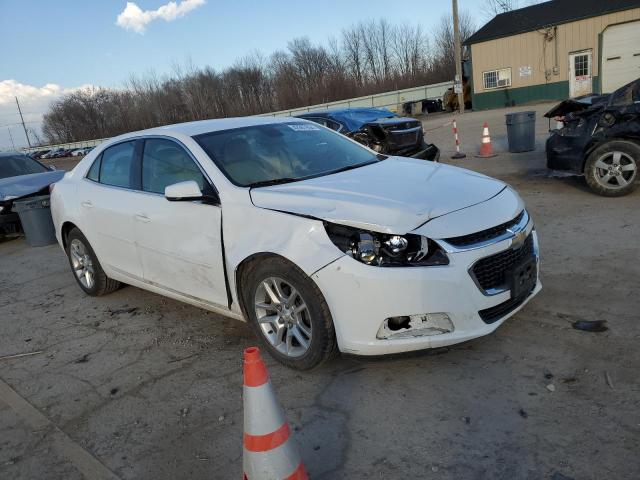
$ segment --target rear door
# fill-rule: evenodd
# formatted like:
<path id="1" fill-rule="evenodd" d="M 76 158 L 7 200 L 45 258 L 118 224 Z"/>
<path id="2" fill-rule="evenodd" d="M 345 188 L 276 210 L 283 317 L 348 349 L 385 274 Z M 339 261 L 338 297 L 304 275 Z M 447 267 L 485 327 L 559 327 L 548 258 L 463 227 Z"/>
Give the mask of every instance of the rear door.
<path id="1" fill-rule="evenodd" d="M 145 281 L 154 285 L 214 304 L 224 306 L 228 304 L 222 252 L 221 223 L 221 206 L 199 201 L 169 201 L 164 196 L 165 186 L 188 180 L 196 181 L 204 193 L 215 195 L 212 184 L 203 173 L 195 159 L 185 147 L 168 138 L 146 138 L 142 158 L 142 194 L 135 206 L 135 223 L 136 237 L 143 267 Z"/>
<path id="2" fill-rule="evenodd" d="M 137 142 L 133 140 L 116 144 L 105 149 L 90 168 L 85 178 L 78 186 L 78 196 L 80 203 L 80 228 L 89 241 L 103 267 L 137 278 L 142 278 L 142 266 L 136 249 L 132 210 L 140 194 L 135 191 L 139 182 L 139 171 L 136 166 L 140 163 L 135 161 Z"/>

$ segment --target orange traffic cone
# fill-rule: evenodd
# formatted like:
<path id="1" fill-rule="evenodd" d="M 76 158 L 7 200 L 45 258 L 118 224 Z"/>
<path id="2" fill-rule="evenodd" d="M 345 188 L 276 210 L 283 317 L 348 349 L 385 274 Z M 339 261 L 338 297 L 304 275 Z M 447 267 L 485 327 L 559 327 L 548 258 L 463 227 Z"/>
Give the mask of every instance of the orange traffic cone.
<path id="1" fill-rule="evenodd" d="M 244 352 L 244 421 L 243 480 L 270 480 L 274 479 L 291 480 L 309 480 L 297 448 L 290 436 L 290 429 L 276 398 L 268 374 L 257 347 L 249 347 Z"/>
<path id="2" fill-rule="evenodd" d="M 497 156 L 493 151 L 487 122 L 484 122 L 483 128 L 483 132 L 482 141 L 479 154 L 475 157 L 482 158 L 488 158 Z"/>

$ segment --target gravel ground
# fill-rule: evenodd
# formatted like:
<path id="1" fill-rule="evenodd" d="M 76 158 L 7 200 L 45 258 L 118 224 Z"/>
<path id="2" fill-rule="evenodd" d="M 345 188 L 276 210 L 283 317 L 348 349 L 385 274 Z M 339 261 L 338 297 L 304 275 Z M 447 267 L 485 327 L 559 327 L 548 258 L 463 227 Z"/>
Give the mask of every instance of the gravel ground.
<path id="1" fill-rule="evenodd" d="M 516 156 L 505 153 L 504 111 L 472 112 L 458 119 L 463 149 L 470 156 L 456 163 L 509 181 L 522 195 L 537 224 L 541 243 L 543 292 L 521 311 L 490 336 L 447 349 L 372 359 L 341 356 L 315 371 L 299 374 L 265 358 L 278 395 L 293 428 L 311 478 L 556 479 L 634 479 L 640 476 L 639 298 L 637 293 L 640 270 L 640 231 L 639 192 L 620 199 L 605 199 L 589 193 L 580 177 L 557 178 L 546 172 L 542 150 L 547 124 L 540 117 L 549 105 L 536 106 L 538 150 Z M 152 479 L 240 478 L 242 450 L 242 349 L 256 343 L 248 326 L 129 286 L 103 298 L 89 298 L 77 287 L 59 246 L 31 248 L 21 239 L 0 243 L 0 356 L 28 352 L 43 352 L 14 359 L 0 359 L 0 479 L 62 479 L 91 478 Z M 450 127 L 436 128 L 450 119 L 449 113 L 429 116 L 424 123 L 430 138 L 440 146 L 448 163 L 453 144 Z M 489 123 L 498 158 L 475 159 L 484 120 Z M 572 329 L 576 320 L 607 320 L 608 330 L 599 334 Z"/>

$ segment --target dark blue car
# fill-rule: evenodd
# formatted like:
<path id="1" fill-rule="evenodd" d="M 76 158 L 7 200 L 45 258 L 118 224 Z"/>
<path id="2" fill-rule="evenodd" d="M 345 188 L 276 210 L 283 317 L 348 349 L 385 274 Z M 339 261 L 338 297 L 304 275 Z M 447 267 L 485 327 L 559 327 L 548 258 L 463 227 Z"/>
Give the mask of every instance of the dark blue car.
<path id="1" fill-rule="evenodd" d="M 56 171 L 51 167 L 46 166 L 34 159 L 22 153 L 14 152 L 0 153 L 0 236 L 18 233 L 21 229 L 18 214 L 12 211 L 14 200 L 32 196 L 48 194 L 50 185 L 64 177 L 65 171 Z"/>
<path id="2" fill-rule="evenodd" d="M 332 129 L 353 139 L 380 153 L 397 156 L 404 156 L 436 161 L 439 157 L 440 151 L 435 145 L 426 143 L 421 122 L 413 118 L 401 117 L 386 109 L 376 108 L 350 108 L 348 109 L 335 109 L 321 110 L 297 115 L 297 117 L 313 121 Z"/>

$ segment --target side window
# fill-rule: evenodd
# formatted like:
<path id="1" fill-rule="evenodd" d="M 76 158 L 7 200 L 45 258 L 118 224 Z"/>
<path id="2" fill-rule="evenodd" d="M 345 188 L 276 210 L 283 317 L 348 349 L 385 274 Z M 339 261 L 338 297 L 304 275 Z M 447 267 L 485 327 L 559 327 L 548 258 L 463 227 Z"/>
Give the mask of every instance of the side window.
<path id="1" fill-rule="evenodd" d="M 102 153 L 101 160 L 100 174 L 99 181 L 104 184 L 109 185 L 127 188 L 131 188 L 130 175 L 133 161 L 135 141 L 131 141 L 118 144 L 108 148 Z"/>
<path id="2" fill-rule="evenodd" d="M 93 163 L 88 172 L 86 176 L 86 178 L 96 182 L 99 182 L 99 176 L 102 156 L 101 154 Z"/>
<path id="3" fill-rule="evenodd" d="M 147 139 L 145 143 L 142 161 L 142 190 L 149 192 L 164 194 L 165 187 L 183 181 L 194 180 L 203 191 L 208 189 L 208 183 L 200 170 L 186 151 L 180 146 L 172 141 L 164 139 Z"/>

